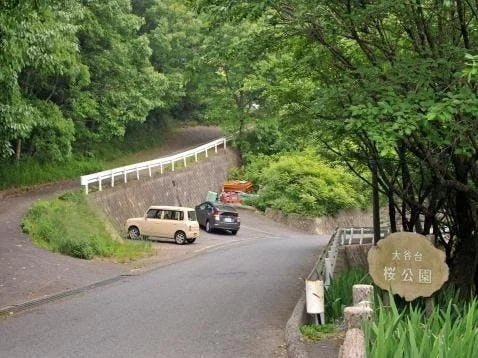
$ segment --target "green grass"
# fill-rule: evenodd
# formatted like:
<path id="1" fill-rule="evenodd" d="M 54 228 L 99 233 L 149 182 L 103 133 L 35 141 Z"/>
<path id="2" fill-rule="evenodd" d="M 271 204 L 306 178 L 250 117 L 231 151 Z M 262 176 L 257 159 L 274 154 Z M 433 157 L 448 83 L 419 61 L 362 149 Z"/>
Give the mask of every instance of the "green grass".
<path id="1" fill-rule="evenodd" d="M 303 336 L 307 338 L 308 340 L 317 341 L 333 338 L 335 338 L 344 334 L 336 328 L 334 324 L 326 324 L 322 325 L 304 325 L 299 328 Z"/>
<path id="2" fill-rule="evenodd" d="M 83 259 L 91 259 L 95 257 L 108 257 L 120 262 L 126 262 L 152 255 L 153 251 L 151 243 L 142 241 L 136 242 L 121 239 L 120 237 L 112 238 L 111 233 L 108 229 L 101 215 L 93 210 L 86 200 L 86 196 L 80 192 L 68 192 L 53 200 L 40 200 L 35 202 L 22 221 L 22 228 L 32 239 L 34 243 L 51 251 Z"/>

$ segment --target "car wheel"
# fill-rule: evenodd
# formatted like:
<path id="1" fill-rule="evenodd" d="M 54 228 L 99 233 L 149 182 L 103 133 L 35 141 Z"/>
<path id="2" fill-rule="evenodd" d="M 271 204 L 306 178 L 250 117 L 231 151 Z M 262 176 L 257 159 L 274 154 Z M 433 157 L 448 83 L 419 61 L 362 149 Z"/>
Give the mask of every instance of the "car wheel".
<path id="1" fill-rule="evenodd" d="M 141 234 L 138 228 L 139 227 L 133 226 L 128 229 L 128 237 L 133 240 L 137 240 L 141 239 Z"/>
<path id="2" fill-rule="evenodd" d="M 236 230 L 231 230 L 232 235 L 236 235 L 238 231 Z"/>
<path id="3" fill-rule="evenodd" d="M 177 244 L 182 245 L 186 243 L 187 241 L 186 234 L 182 231 L 177 231 L 174 236 L 174 239 Z"/>
<path id="4" fill-rule="evenodd" d="M 207 232 L 209 233 L 212 232 L 212 229 L 209 221 L 206 221 L 206 227 L 205 225 L 206 231 Z"/>
<path id="5" fill-rule="evenodd" d="M 196 238 L 192 238 L 194 239 L 187 239 L 187 243 L 190 244 L 194 243 L 196 240 Z"/>

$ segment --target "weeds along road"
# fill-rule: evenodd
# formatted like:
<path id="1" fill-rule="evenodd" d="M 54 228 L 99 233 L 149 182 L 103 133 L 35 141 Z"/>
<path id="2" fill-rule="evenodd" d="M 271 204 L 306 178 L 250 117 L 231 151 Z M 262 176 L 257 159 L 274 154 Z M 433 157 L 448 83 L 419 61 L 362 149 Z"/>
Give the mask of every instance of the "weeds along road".
<path id="1" fill-rule="evenodd" d="M 203 249 L 199 254 L 135 276 L 128 276 L 111 284 L 65 298 L 0 321 L 0 356 L 11 357 L 245 357 L 287 357 L 284 341 L 284 327 L 304 287 L 304 280 L 328 238 L 296 232 L 249 211 L 241 210 L 242 226 L 237 236 L 222 234 L 200 232 L 205 240 L 221 240 L 222 244 Z"/>

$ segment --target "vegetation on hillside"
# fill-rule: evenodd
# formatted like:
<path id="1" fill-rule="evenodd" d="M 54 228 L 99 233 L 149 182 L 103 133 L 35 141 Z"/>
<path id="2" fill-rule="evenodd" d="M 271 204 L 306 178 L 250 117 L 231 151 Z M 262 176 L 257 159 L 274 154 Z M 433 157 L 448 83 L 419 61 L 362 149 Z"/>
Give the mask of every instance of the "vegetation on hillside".
<path id="1" fill-rule="evenodd" d="M 30 235 L 34 243 L 51 251 L 83 259 L 91 259 L 95 257 L 113 258 L 120 262 L 126 262 L 152 255 L 154 251 L 150 242 L 124 240 L 117 235 L 114 230 L 109 230 L 106 224 L 106 220 L 87 203 L 86 196 L 80 192 L 68 192 L 53 200 L 40 200 L 34 203 L 22 221 L 22 229 Z"/>

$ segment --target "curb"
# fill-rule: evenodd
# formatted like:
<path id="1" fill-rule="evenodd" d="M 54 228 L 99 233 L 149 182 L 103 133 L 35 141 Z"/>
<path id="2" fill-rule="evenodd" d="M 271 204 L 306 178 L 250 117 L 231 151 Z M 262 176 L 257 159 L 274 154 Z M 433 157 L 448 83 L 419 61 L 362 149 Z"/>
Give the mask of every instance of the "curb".
<path id="1" fill-rule="evenodd" d="M 285 331 L 285 339 L 288 356 L 290 358 L 308 358 L 309 355 L 306 349 L 306 346 L 300 333 L 300 326 L 307 323 L 307 316 L 305 308 L 306 306 L 305 296 L 305 292 L 303 291 L 301 296 L 298 301 L 293 311 L 291 316 L 286 324 Z"/>

